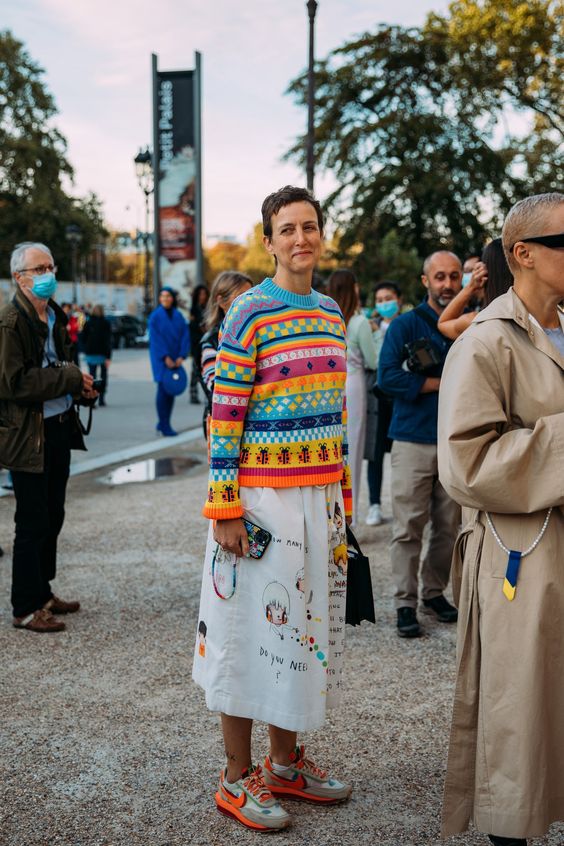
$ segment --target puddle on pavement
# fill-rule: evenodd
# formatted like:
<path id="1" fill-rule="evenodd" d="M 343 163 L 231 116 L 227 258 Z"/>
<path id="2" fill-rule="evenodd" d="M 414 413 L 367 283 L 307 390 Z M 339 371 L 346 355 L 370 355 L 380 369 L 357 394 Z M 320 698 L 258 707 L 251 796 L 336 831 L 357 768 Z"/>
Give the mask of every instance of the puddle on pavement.
<path id="1" fill-rule="evenodd" d="M 149 459 L 121 466 L 111 472 L 100 480 L 104 483 L 110 485 L 117 485 L 152 481 L 168 477 L 185 475 L 192 469 L 202 463 L 199 459 L 190 457 L 166 457 L 158 459 Z"/>

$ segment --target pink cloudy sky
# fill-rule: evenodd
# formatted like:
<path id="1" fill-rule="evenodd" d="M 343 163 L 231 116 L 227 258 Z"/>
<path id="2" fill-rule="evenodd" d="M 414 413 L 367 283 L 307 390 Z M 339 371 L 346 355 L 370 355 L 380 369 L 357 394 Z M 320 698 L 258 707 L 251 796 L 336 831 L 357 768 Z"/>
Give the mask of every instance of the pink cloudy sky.
<path id="1" fill-rule="evenodd" d="M 161 70 L 192 67 L 195 49 L 203 53 L 204 231 L 245 237 L 259 217 L 263 196 L 286 183 L 305 184 L 304 175 L 294 166 L 279 160 L 294 137 L 304 129 L 306 115 L 283 93 L 289 81 L 305 67 L 307 47 L 307 14 L 304 0 L 164 0 L 19 0 L 3 4 L 1 27 L 10 29 L 46 71 L 45 80 L 60 109 L 56 123 L 69 142 L 68 154 L 76 173 L 76 194 L 94 190 L 103 200 L 106 219 L 111 226 L 130 229 L 143 226 L 143 200 L 134 175 L 133 156 L 151 139 L 150 52 L 157 52 Z M 382 22 L 419 25 L 429 10 L 444 11 L 447 0 L 319 0 L 316 24 L 316 53 L 319 58 L 351 37 Z M 322 199 L 331 186 L 331 177 L 319 175 L 315 190 Z"/>

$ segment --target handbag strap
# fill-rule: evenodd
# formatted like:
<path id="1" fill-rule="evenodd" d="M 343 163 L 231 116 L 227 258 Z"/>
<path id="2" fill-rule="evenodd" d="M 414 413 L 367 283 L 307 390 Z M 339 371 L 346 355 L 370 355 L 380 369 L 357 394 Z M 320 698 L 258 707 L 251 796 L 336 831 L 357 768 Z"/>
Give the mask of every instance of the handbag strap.
<path id="1" fill-rule="evenodd" d="M 347 545 L 352 547 L 356 550 L 359 555 L 363 555 L 362 551 L 354 534 L 352 530 L 348 524 L 346 526 L 346 533 Z"/>

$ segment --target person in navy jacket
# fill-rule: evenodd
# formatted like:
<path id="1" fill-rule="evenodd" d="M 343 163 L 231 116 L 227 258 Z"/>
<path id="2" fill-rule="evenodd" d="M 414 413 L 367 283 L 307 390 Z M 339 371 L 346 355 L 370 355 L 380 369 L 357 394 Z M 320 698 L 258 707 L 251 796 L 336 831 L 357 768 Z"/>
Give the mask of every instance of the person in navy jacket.
<path id="1" fill-rule="evenodd" d="M 378 382 L 380 389 L 393 398 L 393 414 L 388 434 L 393 441 L 391 464 L 392 505 L 394 524 L 390 552 L 395 588 L 394 600 L 397 613 L 398 634 L 403 637 L 417 637 L 422 633 L 416 616 L 419 569 L 422 583 L 421 597 L 426 613 L 435 613 L 440 622 L 456 622 L 458 612 L 443 596 L 449 579 L 452 551 L 460 521 L 460 509 L 448 496 L 438 480 L 437 443 L 438 395 L 443 365 L 451 344 L 436 327 L 440 313 L 461 289 L 462 267 L 458 256 L 446 251 L 438 251 L 424 261 L 422 283 L 427 290 L 427 299 L 416 308 L 393 321 L 387 331 L 379 359 Z M 430 341 L 438 361 L 421 372 L 410 370 L 407 365 L 408 351 L 405 346 L 422 339 Z M 420 567 L 423 531 L 430 518 L 431 523 L 428 547 Z"/>
<path id="2" fill-rule="evenodd" d="M 170 421 L 175 397 L 166 392 L 163 385 L 163 376 L 166 370 L 180 367 L 190 350 L 190 336 L 188 323 L 178 309 L 176 293 L 173 289 L 166 287 L 161 289 L 159 296 L 159 305 L 149 317 L 149 350 L 154 381 L 158 384 L 156 403 L 158 418 L 157 429 L 164 436 L 176 436 L 177 432 L 172 427 Z"/>

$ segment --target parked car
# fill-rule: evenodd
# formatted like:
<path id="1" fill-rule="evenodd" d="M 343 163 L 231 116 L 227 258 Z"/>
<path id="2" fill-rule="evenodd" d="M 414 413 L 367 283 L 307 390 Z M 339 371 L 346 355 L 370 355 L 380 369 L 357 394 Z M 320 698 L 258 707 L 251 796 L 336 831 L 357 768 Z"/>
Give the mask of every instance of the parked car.
<path id="1" fill-rule="evenodd" d="M 111 324 L 113 348 L 127 348 L 136 346 L 137 338 L 143 335 L 145 328 L 143 321 L 129 314 L 121 312 L 106 312 L 105 316 Z"/>

